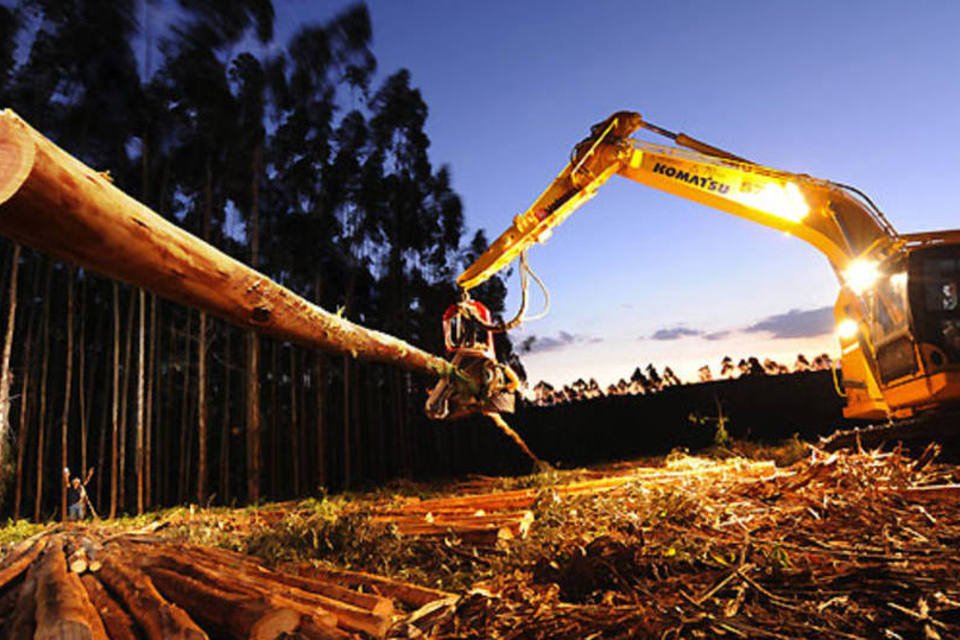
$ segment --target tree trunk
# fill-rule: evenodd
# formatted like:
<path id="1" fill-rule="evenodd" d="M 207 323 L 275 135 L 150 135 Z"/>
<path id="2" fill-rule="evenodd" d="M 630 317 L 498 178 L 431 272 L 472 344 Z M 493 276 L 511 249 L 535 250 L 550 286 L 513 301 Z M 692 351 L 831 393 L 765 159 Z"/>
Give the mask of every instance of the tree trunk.
<path id="1" fill-rule="evenodd" d="M 325 413 L 326 396 L 328 389 L 325 364 L 326 356 L 318 351 L 316 355 L 316 385 L 315 404 L 316 436 L 317 440 L 316 445 L 317 466 L 316 470 L 317 486 L 324 487 L 328 484 L 327 461 L 327 439 Z M 317 304 L 321 304 L 323 291 L 322 289 L 323 281 L 321 276 L 318 272 L 314 278 L 314 298 Z"/>
<path id="2" fill-rule="evenodd" d="M 270 467 L 269 471 L 270 485 L 270 493 L 275 496 L 279 494 L 279 451 L 280 447 L 279 436 L 278 382 L 279 372 L 279 359 L 278 355 L 279 347 L 278 343 L 274 339 L 271 343 L 270 386 L 270 407 L 269 411 L 270 419 Z"/>
<path id="3" fill-rule="evenodd" d="M 42 317 L 42 345 L 43 351 L 41 369 L 38 427 L 36 490 L 34 510 L 34 521 L 41 522 L 41 509 L 43 494 L 43 473 L 44 451 L 46 424 L 46 393 L 49 358 L 49 314 L 51 283 L 53 272 L 53 262 L 48 260 L 48 265 L 44 288 L 44 298 Z"/>
<path id="4" fill-rule="evenodd" d="M 207 469 L 206 467 L 207 459 L 206 443 L 207 439 L 207 403 L 206 392 L 207 366 L 206 352 L 207 314 L 200 311 L 199 318 L 197 357 L 198 368 L 197 377 L 197 427 L 198 449 L 196 498 L 198 505 L 203 505 L 205 501 Z"/>
<path id="5" fill-rule="evenodd" d="M 447 376 L 457 373 L 448 362 L 391 336 L 359 326 L 322 309 L 194 237 L 121 192 L 101 175 L 68 155 L 8 110 L 0 114 L 0 138 L 7 142 L 0 149 L 9 172 L 0 179 L 0 232 L 22 243 L 112 277 L 142 286 L 174 301 L 201 309 L 246 328 L 251 328 L 302 344 L 364 359 L 394 364 L 414 371 Z M 251 242 L 255 242 L 259 226 L 251 220 Z"/>
<path id="6" fill-rule="evenodd" d="M 354 475 L 359 478 L 365 478 L 365 456 L 368 452 L 365 446 L 361 429 L 362 422 L 361 409 L 361 393 L 363 389 L 362 366 L 356 362 L 352 368 L 353 379 L 352 384 L 352 393 L 350 397 L 351 406 L 353 437 L 353 447 L 355 454 Z"/>
<path id="7" fill-rule="evenodd" d="M 131 358 L 134 318 L 137 300 L 132 289 L 129 297 L 124 344 L 123 367 L 120 406 L 119 471 L 118 501 L 120 510 L 126 509 L 126 483 L 127 441 L 129 412 L 128 408 L 131 372 Z"/>
<path id="8" fill-rule="evenodd" d="M 67 282 L 66 362 L 63 408 L 61 419 L 61 466 L 66 474 L 68 467 L 68 435 L 71 398 L 73 365 L 73 328 L 75 316 L 74 285 L 75 270 L 71 268 L 66 272 Z M 61 482 L 61 521 L 67 522 L 67 482 Z M 83 478 L 84 470 L 80 470 L 78 477 Z"/>
<path id="9" fill-rule="evenodd" d="M 77 350 L 77 370 L 78 374 L 77 393 L 80 424 L 80 474 L 86 474 L 87 470 L 88 437 L 87 406 L 87 390 L 85 384 L 86 379 L 85 372 L 86 361 L 85 356 L 86 320 L 86 305 L 87 283 L 89 276 L 85 275 L 80 291 L 80 306 L 79 310 L 80 322 Z"/>
<path id="10" fill-rule="evenodd" d="M 231 415 L 231 332 L 227 329 L 224 340 L 224 354 L 223 365 L 224 369 L 223 390 L 223 401 L 220 446 L 220 484 L 220 490 L 224 504 L 229 504 L 230 498 L 230 475 L 231 431 L 230 421 Z"/>
<path id="11" fill-rule="evenodd" d="M 145 398 L 144 394 L 145 378 L 145 336 L 146 322 L 145 315 L 146 299 L 144 290 L 139 288 L 138 293 L 139 300 L 138 319 L 138 352 L 136 426 L 135 461 L 137 492 L 137 513 L 142 515 L 144 508 L 144 428 L 145 408 L 144 404 Z"/>
<path id="12" fill-rule="evenodd" d="M 351 410 L 350 402 L 351 382 L 350 358 L 343 357 L 343 425 L 342 429 L 343 447 L 342 453 L 343 461 L 343 477 L 342 479 L 344 488 L 349 488 L 351 484 L 352 473 L 351 428 L 350 430 Z"/>
<path id="13" fill-rule="evenodd" d="M 10 271 L 10 281 L 8 293 L 8 306 L 7 323 L 0 365 L 0 486 L 7 487 L 8 475 L 7 456 L 8 458 L 7 444 L 9 440 L 10 410 L 10 390 L 12 382 L 11 366 L 10 362 L 16 317 L 18 273 L 21 248 L 16 242 L 13 247 Z"/>
<path id="14" fill-rule="evenodd" d="M 247 493 L 248 501 L 253 504 L 258 503 L 260 498 L 261 432 L 259 368 L 259 340 L 255 332 L 250 331 L 246 333 L 247 351 L 246 373 L 247 379 L 246 409 L 247 441 Z"/>
<path id="15" fill-rule="evenodd" d="M 31 377 L 31 357 L 32 323 L 27 325 L 27 332 L 24 344 L 20 399 L 18 421 L 17 452 L 14 509 L 14 520 L 20 520 L 21 508 L 24 484 L 25 456 L 27 445 L 27 430 L 29 410 L 29 381 Z"/>
<path id="16" fill-rule="evenodd" d="M 112 384 L 111 423 L 112 427 L 111 452 L 110 519 L 115 518 L 117 513 L 119 493 L 119 417 L 118 413 L 120 389 L 120 361 L 119 357 L 120 345 L 120 312 L 119 285 L 115 280 L 112 284 L 113 308 L 113 339 Z"/>
<path id="17" fill-rule="evenodd" d="M 100 425 L 100 433 L 98 446 L 97 463 L 97 467 L 100 478 L 97 483 L 96 498 L 96 508 L 99 510 L 103 504 L 103 492 L 106 479 L 105 467 L 107 450 L 108 413 L 111 409 L 111 396 L 112 390 L 111 386 L 104 384 L 102 387 L 103 392 L 101 404 Z"/>
<path id="18" fill-rule="evenodd" d="M 199 322 L 197 356 L 198 360 L 197 387 L 197 428 L 198 450 L 196 499 L 199 506 L 205 503 L 207 470 L 207 398 L 206 394 L 207 378 L 207 314 L 201 310 L 199 317 Z M 210 156 L 208 154 L 205 165 L 205 181 L 203 205 L 202 238 L 205 242 L 210 242 L 213 204 L 213 176 Z"/>
<path id="19" fill-rule="evenodd" d="M 298 349 L 292 344 L 290 350 L 290 374 L 291 384 L 290 407 L 290 429 L 292 468 L 292 489 L 295 496 L 300 494 L 300 475 L 301 445 L 298 409 L 298 395 L 297 391 L 299 383 L 297 368 L 297 359 Z"/>
<path id="20" fill-rule="evenodd" d="M 144 456 L 145 502 L 148 507 L 152 505 L 152 462 L 153 412 L 156 358 L 158 336 L 156 331 L 157 323 L 157 300 L 155 295 L 151 293 L 149 336 L 149 353 L 147 369 L 147 376 L 145 410 L 145 447 Z"/>
<path id="21" fill-rule="evenodd" d="M 260 345 L 258 336 L 251 330 L 247 335 L 247 469 L 248 501 L 255 504 L 259 502 L 261 465 L 261 427 L 259 369 Z M 259 183 L 262 170 L 262 139 L 256 143 L 252 154 L 251 173 L 251 193 L 248 237 L 250 244 L 250 264 L 253 269 L 257 268 L 259 261 Z"/>
<path id="22" fill-rule="evenodd" d="M 188 437 L 189 404 L 190 374 L 192 332 L 191 313 L 188 309 L 186 316 L 183 363 L 184 368 L 181 401 L 179 463 L 179 480 L 177 488 L 177 500 L 181 502 L 185 500 L 189 492 L 189 459 L 188 450 L 189 446 Z"/>

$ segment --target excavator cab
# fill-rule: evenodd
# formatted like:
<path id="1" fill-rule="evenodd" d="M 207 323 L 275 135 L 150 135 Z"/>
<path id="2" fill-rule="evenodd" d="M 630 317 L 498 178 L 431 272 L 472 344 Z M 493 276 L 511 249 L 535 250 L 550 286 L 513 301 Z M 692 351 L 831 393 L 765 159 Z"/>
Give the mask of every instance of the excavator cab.
<path id="1" fill-rule="evenodd" d="M 497 362 L 494 348 L 492 315 L 488 308 L 479 301 L 466 298 L 460 302 L 450 305 L 443 315 L 443 329 L 446 352 L 451 356 L 451 363 L 461 371 L 464 377 L 441 378 L 429 394 L 425 408 L 428 418 L 439 420 L 450 420 L 478 413 L 510 413 L 514 412 L 515 394 L 520 380 L 509 366 Z"/>
<path id="2" fill-rule="evenodd" d="M 844 351 L 844 385 L 848 398 L 845 414 L 849 417 L 881 417 L 885 412 L 897 417 L 908 417 L 934 407 L 960 404 L 960 244 L 940 241 L 929 242 L 904 235 L 908 246 L 877 266 L 868 286 L 859 295 L 863 307 L 865 324 L 862 331 L 840 338 Z M 863 358 L 872 374 L 856 363 L 855 358 Z M 850 310 L 850 304 L 841 306 L 845 316 Z"/>

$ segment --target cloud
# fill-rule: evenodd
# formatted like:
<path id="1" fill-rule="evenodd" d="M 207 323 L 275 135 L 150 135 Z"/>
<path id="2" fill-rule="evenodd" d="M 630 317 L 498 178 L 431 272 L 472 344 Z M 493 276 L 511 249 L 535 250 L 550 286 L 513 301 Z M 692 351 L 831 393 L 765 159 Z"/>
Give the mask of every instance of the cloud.
<path id="1" fill-rule="evenodd" d="M 793 309 L 784 314 L 769 316 L 743 330 L 748 333 L 769 332 L 773 338 L 778 339 L 810 337 L 818 336 L 830 333 L 833 329 L 834 321 L 832 307 L 824 307 L 816 309 L 806 310 Z"/>
<path id="2" fill-rule="evenodd" d="M 520 352 L 528 354 L 559 350 L 573 345 L 586 343 L 593 344 L 604 341 L 602 337 L 587 336 L 579 334 L 573 334 L 566 331 L 561 331 L 555 336 L 530 336 L 521 341 L 520 346 Z"/>
<path id="3" fill-rule="evenodd" d="M 712 341 L 717 341 L 725 339 L 731 335 L 731 331 L 724 330 L 716 332 L 704 334 L 702 336 L 705 340 Z"/>
<path id="4" fill-rule="evenodd" d="M 675 326 L 677 327 L 659 329 L 650 336 L 651 339 L 661 341 L 676 340 L 685 337 L 690 337 L 703 335 L 703 331 L 689 328 L 682 326 Z"/>

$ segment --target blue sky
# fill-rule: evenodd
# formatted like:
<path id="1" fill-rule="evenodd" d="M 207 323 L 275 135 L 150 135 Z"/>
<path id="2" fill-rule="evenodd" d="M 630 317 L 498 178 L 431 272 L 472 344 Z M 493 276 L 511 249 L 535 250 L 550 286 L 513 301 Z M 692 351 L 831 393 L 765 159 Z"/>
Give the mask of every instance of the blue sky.
<path id="1" fill-rule="evenodd" d="M 485 227 L 491 239 L 531 202 L 565 164 L 571 148 L 593 124 L 617 109 L 636 110 L 654 123 L 689 134 L 766 165 L 856 185 L 871 195 L 901 232 L 957 227 L 954 174 L 960 167 L 960 129 L 955 112 L 960 98 L 960 2 L 690 2 L 564 1 L 539 2 L 386 0 L 370 2 L 380 77 L 406 66 L 431 109 L 427 126 L 433 162 L 449 164 L 471 228 Z M 549 242 L 530 251 L 530 262 L 549 286 L 553 300 L 551 315 L 514 333 L 517 342 L 533 334 L 544 348 L 524 358 L 531 378 L 563 383 L 580 376 L 596 376 L 602 383 L 629 374 L 637 364 L 671 365 L 688 378 L 705 362 L 715 367 L 724 354 L 774 356 L 792 362 L 798 352 L 836 351 L 828 315 L 839 287 L 825 259 L 799 240 L 615 177 L 598 196 L 555 232 Z M 348 2 L 278 1 L 278 36 L 284 38 L 301 23 L 325 19 Z"/>

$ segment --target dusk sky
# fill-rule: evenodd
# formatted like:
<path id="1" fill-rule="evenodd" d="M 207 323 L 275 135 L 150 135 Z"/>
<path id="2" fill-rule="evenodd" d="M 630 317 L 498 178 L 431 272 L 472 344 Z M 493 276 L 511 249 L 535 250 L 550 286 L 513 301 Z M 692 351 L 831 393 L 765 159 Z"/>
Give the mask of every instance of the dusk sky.
<path id="1" fill-rule="evenodd" d="M 406 66 L 431 109 L 427 125 L 433 162 L 449 164 L 471 229 L 484 228 L 492 241 L 542 190 L 567 161 L 572 146 L 588 133 L 590 125 L 621 109 L 636 110 L 653 123 L 686 133 L 763 164 L 858 186 L 875 200 L 898 230 L 906 232 L 957 227 L 954 174 L 960 167 L 960 131 L 955 110 L 960 98 L 960 4 L 949 2 L 544 2 L 386 1 L 370 3 L 380 78 Z M 798 239 L 615 177 L 595 198 L 529 254 L 531 264 L 548 285 L 553 301 L 550 316 L 511 333 L 517 344 L 533 334 L 540 348 L 523 359 L 531 379 L 561 383 L 592 375 L 605 384 L 628 374 L 639 364 L 671 365 L 683 378 L 695 378 L 697 367 L 709 363 L 716 373 L 722 355 L 772 357 L 792 365 L 797 353 L 837 352 L 830 311 L 839 286 L 825 258 Z M 284 39 L 301 23 L 328 18 L 348 2 L 277 1 L 279 38 Z M 513 278 L 509 312 L 518 304 L 519 286 Z"/>

